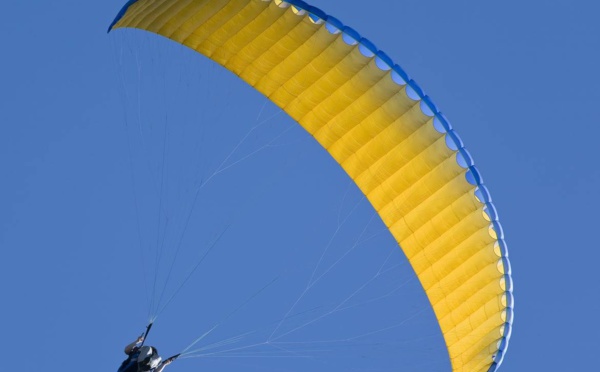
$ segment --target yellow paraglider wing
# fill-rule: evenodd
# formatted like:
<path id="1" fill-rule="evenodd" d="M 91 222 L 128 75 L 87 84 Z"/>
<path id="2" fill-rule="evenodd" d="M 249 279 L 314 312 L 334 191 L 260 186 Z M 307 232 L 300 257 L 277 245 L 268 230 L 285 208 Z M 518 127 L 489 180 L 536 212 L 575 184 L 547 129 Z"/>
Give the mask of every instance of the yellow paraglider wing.
<path id="1" fill-rule="evenodd" d="M 512 318 L 512 281 L 502 230 L 490 197 L 471 158 L 457 134 L 432 102 L 398 65 L 355 31 L 319 10 L 301 1 L 261 0 L 139 0 L 128 2 L 109 28 L 136 28 L 162 35 L 201 53 L 227 68 L 268 97 L 291 116 L 319 142 L 343 168 L 367 197 L 406 254 L 428 296 L 444 336 L 454 371 L 494 371 L 500 365 L 510 337 Z"/>

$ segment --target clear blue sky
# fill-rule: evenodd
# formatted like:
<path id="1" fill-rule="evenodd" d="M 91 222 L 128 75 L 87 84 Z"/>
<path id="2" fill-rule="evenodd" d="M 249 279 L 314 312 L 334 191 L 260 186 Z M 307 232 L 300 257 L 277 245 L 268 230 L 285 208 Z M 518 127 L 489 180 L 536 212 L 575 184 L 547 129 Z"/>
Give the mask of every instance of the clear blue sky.
<path id="1" fill-rule="evenodd" d="M 377 221 L 369 223 L 372 213 L 345 176 L 308 137 L 266 100 L 229 74 L 202 59 L 154 37 L 121 31 L 107 36 L 106 28 L 125 1 L 61 1 L 5 2 L 0 27 L 0 294 L 0 346 L 5 370 L 116 370 L 123 357 L 121 348 L 144 329 L 149 307 L 146 292 L 152 292 L 154 271 L 161 289 L 177 246 L 182 246 L 164 298 L 169 298 L 215 237 L 223 236 L 159 317 L 151 341 L 165 355 L 178 352 L 218 322 L 202 346 L 254 330 L 231 347 L 250 345 L 270 335 L 294 352 L 315 358 L 269 358 L 256 352 L 253 358 L 189 358 L 169 367 L 174 371 L 255 371 L 346 370 L 349 363 L 357 369 L 446 371 L 442 340 L 426 301 L 403 258 Z M 599 254 L 597 239 L 600 180 L 598 144 L 600 121 L 592 112 L 600 100 L 600 42 L 599 5 L 593 1 L 498 2 L 398 1 L 378 2 L 378 8 L 361 1 L 316 0 L 311 2 L 354 28 L 394 59 L 417 81 L 451 121 L 472 154 L 497 205 L 509 247 L 515 287 L 515 319 L 512 340 L 501 371 L 583 371 L 597 365 L 600 304 Z M 313 274 L 325 276 L 291 312 L 296 318 L 277 326 Z M 367 343 L 341 342 L 326 348 L 314 340 L 348 339 L 373 332 Z M 367 287 L 348 301 L 349 311 L 330 311 L 363 286 Z M 160 271 L 153 268 L 156 248 L 165 245 Z M 229 314 L 274 278 L 278 279 L 228 318 Z M 195 188 L 214 174 L 193 203 Z M 333 235 L 333 243 L 319 266 L 319 258 Z M 393 288 L 394 294 L 373 302 Z M 343 256 L 342 263 L 326 271 Z"/>

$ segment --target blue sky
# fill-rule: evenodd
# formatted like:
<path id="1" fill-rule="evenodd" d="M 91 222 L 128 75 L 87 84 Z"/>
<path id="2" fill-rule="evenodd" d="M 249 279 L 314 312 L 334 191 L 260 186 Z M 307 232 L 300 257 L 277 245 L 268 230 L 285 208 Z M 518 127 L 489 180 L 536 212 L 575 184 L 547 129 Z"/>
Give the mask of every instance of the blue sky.
<path id="1" fill-rule="evenodd" d="M 0 344 L 6 370 L 46 366 L 68 370 L 115 370 L 122 359 L 122 347 L 145 328 L 151 298 L 163 301 L 176 294 L 159 317 L 151 340 L 166 355 L 180 351 L 217 323 L 204 345 L 253 331 L 233 345 L 250 345 L 266 335 L 287 343 L 310 344 L 311 352 L 298 348 L 295 352 L 321 355 L 325 350 L 313 340 L 346 339 L 376 331 L 378 346 L 340 342 L 325 363 L 311 359 L 258 357 L 248 358 L 189 358 L 169 368 L 176 371 L 207 370 L 343 370 L 351 361 L 356 368 L 446 371 L 443 346 L 425 298 L 390 237 L 384 234 L 359 194 L 317 145 L 266 100 L 233 77 L 199 57 L 150 36 L 121 31 L 107 36 L 106 29 L 123 2 L 62 2 L 12 2 L 4 3 L 0 39 L 3 49 L 0 65 L 0 234 L 1 266 Z M 515 288 L 515 324 L 502 371 L 579 371 L 597 364 L 600 299 L 597 240 L 600 176 L 597 140 L 600 123 L 591 110 L 599 104 L 600 27 L 596 18 L 600 8 L 594 1 L 477 3 L 462 1 L 381 2 L 377 7 L 358 1 L 321 0 L 312 3 L 359 31 L 395 60 L 417 81 L 451 121 L 476 161 L 498 209 L 510 252 Z M 346 304 L 357 306 L 315 322 L 368 282 L 368 288 Z M 291 310 L 309 279 L 328 274 Z M 179 285 L 219 235 L 218 242 L 178 292 Z M 334 270 L 326 270 L 359 242 L 358 247 Z M 158 271 L 153 266 L 157 247 L 165 245 Z M 368 302 L 391 288 L 400 289 L 381 301 Z M 287 311 L 298 316 L 290 323 L 278 324 Z M 195 189 L 209 178 L 195 202 Z M 330 239 L 332 248 L 319 260 Z M 173 257 L 175 274 L 167 275 Z M 382 270 L 387 274 L 372 280 Z"/>

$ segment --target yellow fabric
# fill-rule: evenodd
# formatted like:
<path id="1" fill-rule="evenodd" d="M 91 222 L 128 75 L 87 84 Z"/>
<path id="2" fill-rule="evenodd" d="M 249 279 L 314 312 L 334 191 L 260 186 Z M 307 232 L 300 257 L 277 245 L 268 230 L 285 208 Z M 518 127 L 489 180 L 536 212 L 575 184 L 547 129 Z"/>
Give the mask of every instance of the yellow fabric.
<path id="1" fill-rule="evenodd" d="M 495 238 L 488 232 L 490 224 L 483 212 L 483 206 L 474 195 L 474 186 L 465 181 L 465 170 L 456 163 L 456 153 L 447 147 L 443 136 L 434 129 L 431 118 L 422 113 L 418 102 L 408 97 L 404 87 L 395 83 L 389 73 L 376 66 L 374 59 L 365 57 L 356 46 L 348 45 L 339 34 L 331 34 L 323 24 L 317 24 L 279 1 L 245 0 L 141 0 L 131 5 L 115 27 L 139 28 L 168 37 L 209 57 L 230 70 L 268 97 L 302 125 L 338 162 L 366 195 L 406 254 L 425 289 L 443 332 L 454 371 L 487 371 L 502 334 L 503 289 L 500 284 L 502 274 L 498 267 L 499 256 L 494 249 Z"/>

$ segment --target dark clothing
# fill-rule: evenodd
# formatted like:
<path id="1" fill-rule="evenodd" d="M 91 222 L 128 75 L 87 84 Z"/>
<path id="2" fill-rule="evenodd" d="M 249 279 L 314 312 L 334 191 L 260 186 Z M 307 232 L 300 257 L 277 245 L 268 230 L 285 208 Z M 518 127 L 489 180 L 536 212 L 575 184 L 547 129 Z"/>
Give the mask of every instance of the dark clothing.
<path id="1" fill-rule="evenodd" d="M 139 353 L 139 348 L 135 347 L 129 355 L 127 359 L 122 363 L 118 370 L 118 372 L 137 372 L 138 370 L 138 365 L 137 360 Z"/>

